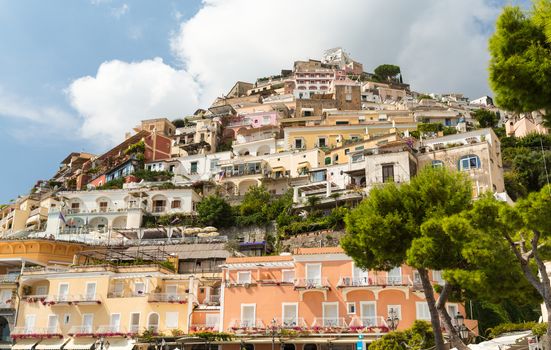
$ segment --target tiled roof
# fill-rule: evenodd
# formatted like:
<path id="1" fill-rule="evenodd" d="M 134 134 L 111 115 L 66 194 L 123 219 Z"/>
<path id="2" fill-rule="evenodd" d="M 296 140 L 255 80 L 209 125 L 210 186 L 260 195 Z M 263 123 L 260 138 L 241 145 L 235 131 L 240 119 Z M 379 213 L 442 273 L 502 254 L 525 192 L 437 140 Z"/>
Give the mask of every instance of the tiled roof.
<path id="1" fill-rule="evenodd" d="M 335 254 L 344 253 L 344 250 L 340 247 L 321 247 L 317 248 L 297 248 L 294 252 L 295 255 L 307 255 L 326 254 Z"/>
<path id="2" fill-rule="evenodd" d="M 289 256 L 266 256 L 244 257 L 229 257 L 226 259 L 226 263 L 228 264 L 247 263 L 251 263 L 274 262 L 287 261 L 291 261 L 293 260 L 292 256 L 288 255 Z"/>

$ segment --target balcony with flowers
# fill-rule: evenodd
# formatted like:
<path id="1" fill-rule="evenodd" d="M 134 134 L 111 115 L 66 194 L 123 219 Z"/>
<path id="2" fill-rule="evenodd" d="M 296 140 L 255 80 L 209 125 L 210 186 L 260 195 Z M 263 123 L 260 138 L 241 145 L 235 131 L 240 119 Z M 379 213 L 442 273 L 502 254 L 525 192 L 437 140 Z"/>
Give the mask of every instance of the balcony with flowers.
<path id="1" fill-rule="evenodd" d="M 138 333 L 129 332 L 123 327 L 119 325 L 102 325 L 97 328 L 95 332 L 95 336 L 100 337 L 123 337 L 130 336 Z"/>
<path id="2" fill-rule="evenodd" d="M 102 304 L 101 298 L 95 294 L 83 294 L 67 295 L 63 294 L 61 295 L 55 295 L 49 296 L 43 300 L 41 300 L 41 303 L 46 306 L 52 306 L 75 305 L 98 305 Z"/>
<path id="3" fill-rule="evenodd" d="M 235 319 L 230 322 L 229 329 L 232 332 L 236 334 L 261 334 L 265 333 L 266 329 L 265 324 L 261 320 L 239 319 Z"/>
<path id="4" fill-rule="evenodd" d="M 348 331 L 348 325 L 344 317 L 315 317 L 310 329 L 314 333 L 343 333 Z"/>
<path id="5" fill-rule="evenodd" d="M 73 326 L 69 329 L 68 334 L 69 336 L 76 337 L 96 337 L 96 333 L 91 325 L 82 325 L 80 326 Z"/>
<path id="6" fill-rule="evenodd" d="M 24 326 L 20 327 L 15 327 L 11 333 L 11 337 L 15 340 L 22 339 L 41 339 L 62 338 L 63 336 L 59 328 L 57 327 L 31 327 Z"/>

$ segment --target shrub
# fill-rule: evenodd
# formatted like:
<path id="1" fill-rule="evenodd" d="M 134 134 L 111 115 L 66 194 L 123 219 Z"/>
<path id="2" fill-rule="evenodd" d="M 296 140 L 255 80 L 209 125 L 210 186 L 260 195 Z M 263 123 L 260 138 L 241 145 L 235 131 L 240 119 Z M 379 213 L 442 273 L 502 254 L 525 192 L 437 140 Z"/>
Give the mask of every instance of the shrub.
<path id="1" fill-rule="evenodd" d="M 488 336 L 490 338 L 494 338 L 502 334 L 516 331 L 531 330 L 538 325 L 536 322 L 524 322 L 522 323 L 504 323 L 489 329 Z M 545 333 L 546 327 L 544 331 Z"/>

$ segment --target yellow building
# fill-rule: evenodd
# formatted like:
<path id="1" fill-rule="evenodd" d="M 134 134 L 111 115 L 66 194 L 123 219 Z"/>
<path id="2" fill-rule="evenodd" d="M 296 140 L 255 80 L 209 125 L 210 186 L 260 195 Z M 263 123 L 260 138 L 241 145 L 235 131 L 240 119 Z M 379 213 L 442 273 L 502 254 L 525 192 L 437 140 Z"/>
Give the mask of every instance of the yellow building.
<path id="1" fill-rule="evenodd" d="M 363 151 L 368 149 L 375 148 L 388 143 L 402 139 L 397 133 L 389 134 L 375 137 L 364 140 L 354 141 L 351 140 L 343 143 L 343 145 L 338 147 L 333 148 L 326 152 L 324 158 L 323 165 L 328 166 L 326 165 L 348 164 L 351 157 L 358 157 L 358 160 L 363 157 Z M 352 160 L 355 162 L 356 158 Z"/>
<path id="2" fill-rule="evenodd" d="M 35 230 L 44 228 L 47 219 L 49 207 L 55 207 L 59 204 L 58 200 L 51 196 L 47 195 L 42 198 L 37 194 L 33 194 L 19 198 L 15 203 L 5 207 L 0 210 L 0 234 L 10 234 L 25 230 Z"/>

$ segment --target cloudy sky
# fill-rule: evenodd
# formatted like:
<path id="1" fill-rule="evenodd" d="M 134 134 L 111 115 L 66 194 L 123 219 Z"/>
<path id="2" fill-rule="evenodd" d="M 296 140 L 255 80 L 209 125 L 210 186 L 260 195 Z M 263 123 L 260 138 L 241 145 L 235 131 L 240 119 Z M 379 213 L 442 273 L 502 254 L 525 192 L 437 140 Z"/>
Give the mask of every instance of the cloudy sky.
<path id="1" fill-rule="evenodd" d="M 28 192 L 36 180 L 49 178 L 56 170 L 60 161 L 73 150 L 100 153 L 119 141 L 139 120 L 156 117 L 179 118 L 209 104 L 217 96 L 228 91 L 236 80 L 253 81 L 256 77 L 274 74 L 285 68 L 291 68 L 294 60 L 320 57 L 325 49 L 342 46 L 369 71 L 384 63 L 400 64 L 405 80 L 418 92 L 462 92 L 472 98 L 491 93 L 487 83 L 487 39 L 493 30 L 495 20 L 506 0 L 203 0 L 76 0 L 24 1 L 0 0 L 0 204 Z"/>

